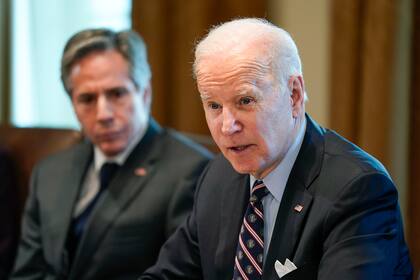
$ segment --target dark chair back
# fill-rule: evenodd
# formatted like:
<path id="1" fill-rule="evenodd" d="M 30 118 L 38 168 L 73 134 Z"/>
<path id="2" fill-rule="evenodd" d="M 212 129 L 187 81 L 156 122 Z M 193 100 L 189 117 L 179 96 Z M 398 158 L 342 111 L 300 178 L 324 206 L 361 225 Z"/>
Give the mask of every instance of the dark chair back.
<path id="1" fill-rule="evenodd" d="M 28 192 L 29 180 L 34 164 L 42 158 L 48 155 L 68 147 L 82 140 L 81 133 L 77 131 L 68 129 L 38 128 L 19 128 L 6 125 L 0 125 L 0 147 L 8 153 L 14 163 L 16 173 L 19 197 L 20 204 L 19 207 L 21 213 Z"/>

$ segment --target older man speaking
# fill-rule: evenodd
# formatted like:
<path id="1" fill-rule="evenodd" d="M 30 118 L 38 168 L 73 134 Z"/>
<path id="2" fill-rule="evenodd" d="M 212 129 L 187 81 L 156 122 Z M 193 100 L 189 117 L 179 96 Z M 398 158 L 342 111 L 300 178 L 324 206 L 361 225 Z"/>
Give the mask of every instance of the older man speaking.
<path id="1" fill-rule="evenodd" d="M 194 70 L 208 125 L 212 135 L 223 155 L 213 160 L 202 175 L 197 188 L 193 212 L 184 224 L 165 244 L 156 265 L 147 271 L 141 279 L 355 279 L 410 279 L 412 270 L 404 237 L 396 189 L 387 172 L 380 162 L 334 132 L 321 127 L 305 113 L 305 87 L 297 47 L 288 33 L 262 19 L 238 19 L 216 27 L 196 46 Z"/>

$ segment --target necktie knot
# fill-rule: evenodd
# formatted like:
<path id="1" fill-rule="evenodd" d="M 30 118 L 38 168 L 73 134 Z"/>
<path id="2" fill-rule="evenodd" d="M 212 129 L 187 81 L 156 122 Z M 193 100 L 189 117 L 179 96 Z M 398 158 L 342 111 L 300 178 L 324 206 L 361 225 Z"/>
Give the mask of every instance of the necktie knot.
<path id="1" fill-rule="evenodd" d="M 262 200 L 264 196 L 268 194 L 268 190 L 262 180 L 256 180 L 252 188 L 251 193 L 250 202 L 253 203 L 257 202 Z"/>
<path id="2" fill-rule="evenodd" d="M 109 162 L 103 164 L 100 170 L 99 178 L 100 180 L 100 189 L 101 191 L 105 189 L 108 185 L 112 179 L 119 167 L 119 166 L 117 163 Z"/>

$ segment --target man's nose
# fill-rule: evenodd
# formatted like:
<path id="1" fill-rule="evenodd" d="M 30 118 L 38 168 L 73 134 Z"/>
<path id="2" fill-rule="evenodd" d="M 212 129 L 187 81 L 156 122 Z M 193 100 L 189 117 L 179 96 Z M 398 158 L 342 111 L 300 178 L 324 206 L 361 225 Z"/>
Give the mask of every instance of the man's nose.
<path id="1" fill-rule="evenodd" d="M 228 135 L 234 134 L 242 129 L 242 127 L 235 115 L 231 110 L 223 108 L 222 119 L 223 117 L 222 124 L 222 133 Z"/>
<path id="2" fill-rule="evenodd" d="M 97 120 L 102 122 L 106 122 L 112 119 L 113 117 L 113 108 L 111 103 L 107 98 L 107 97 L 103 95 L 99 97 L 97 103 Z"/>

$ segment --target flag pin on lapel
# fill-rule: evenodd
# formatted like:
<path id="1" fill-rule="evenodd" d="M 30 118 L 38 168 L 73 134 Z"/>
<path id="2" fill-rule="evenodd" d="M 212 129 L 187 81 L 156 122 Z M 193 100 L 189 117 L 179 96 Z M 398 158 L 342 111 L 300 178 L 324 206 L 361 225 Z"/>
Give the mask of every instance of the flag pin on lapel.
<path id="1" fill-rule="evenodd" d="M 141 176 L 145 176 L 147 173 L 145 168 L 141 167 L 137 168 L 136 168 L 134 172 L 136 174 L 134 175 Z"/>
<path id="2" fill-rule="evenodd" d="M 302 206 L 304 205 L 297 204 L 294 208 L 295 211 L 299 213 L 302 211 L 304 207 Z"/>

